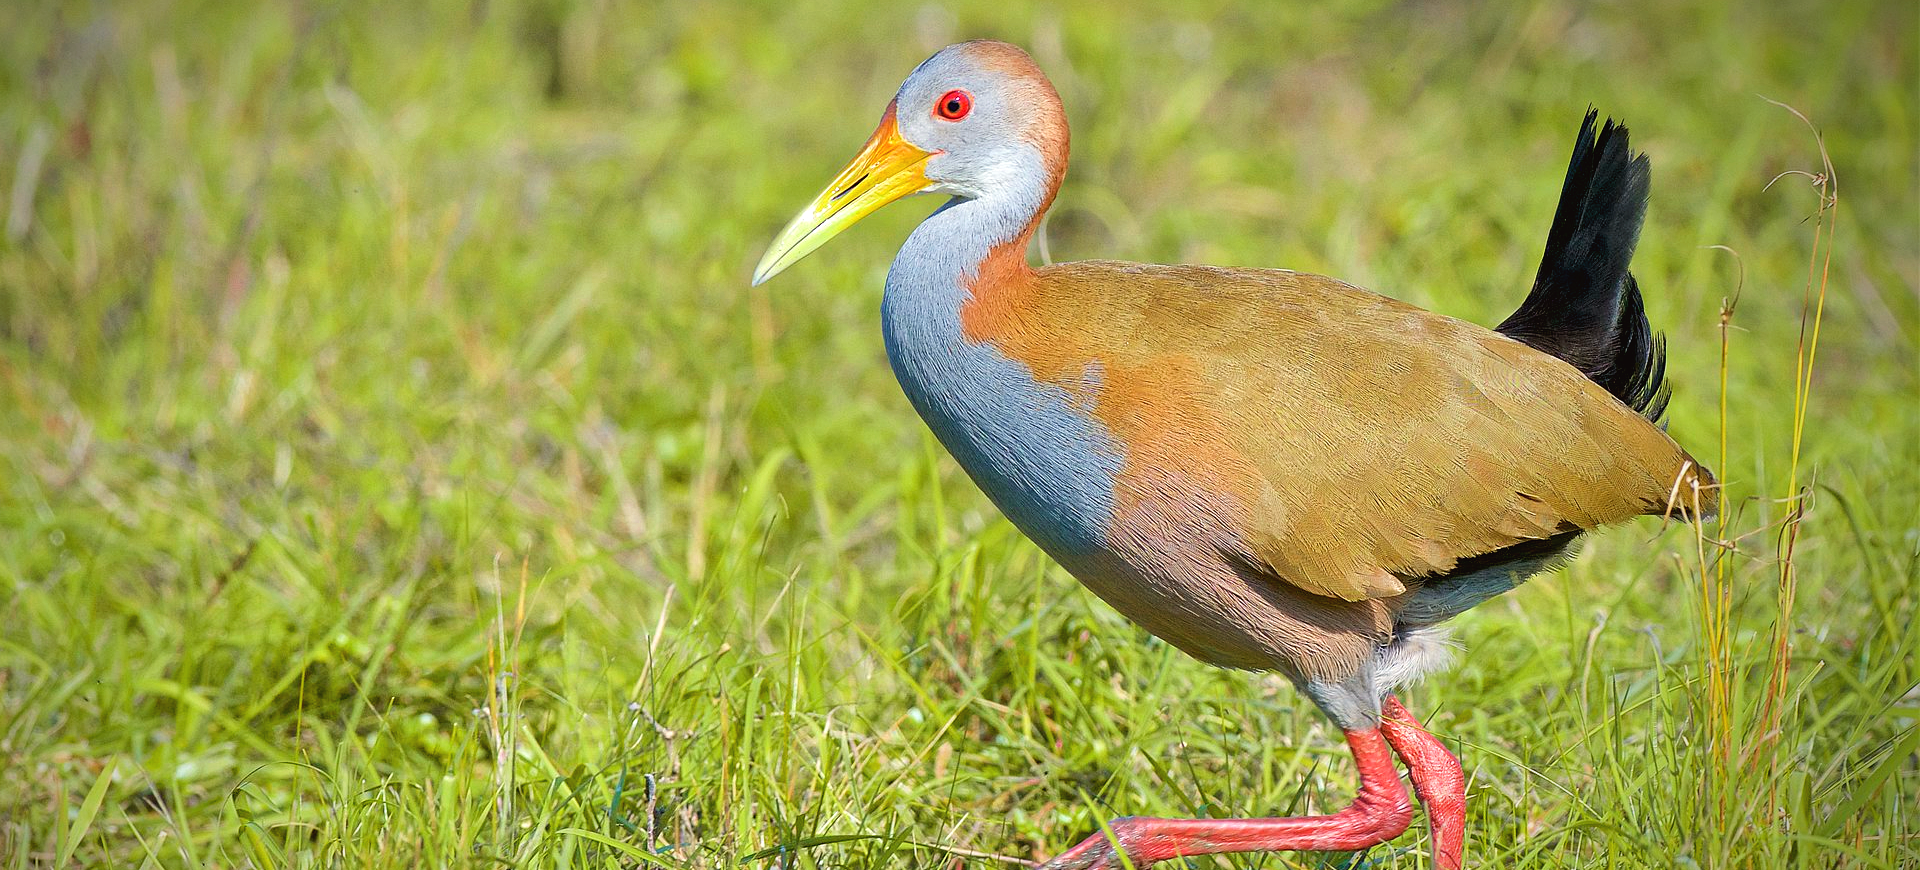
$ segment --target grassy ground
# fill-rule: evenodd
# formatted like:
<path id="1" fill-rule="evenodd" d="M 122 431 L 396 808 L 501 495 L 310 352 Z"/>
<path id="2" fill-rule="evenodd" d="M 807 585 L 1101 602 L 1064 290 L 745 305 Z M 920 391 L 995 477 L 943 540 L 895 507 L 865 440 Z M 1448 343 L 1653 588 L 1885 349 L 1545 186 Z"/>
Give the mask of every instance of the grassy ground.
<path id="1" fill-rule="evenodd" d="M 0 863 L 7 867 L 995 867 L 1064 848 L 1111 814 L 1255 814 L 1335 808 L 1351 793 L 1351 769 L 1327 724 L 1278 680 L 1202 667 L 1130 626 L 1051 566 L 986 503 L 916 421 L 886 372 L 875 316 L 884 266 L 926 204 L 892 208 L 768 287 L 745 286 L 761 244 L 860 143 L 901 76 L 942 43 L 991 35 L 1028 45 L 1061 86 L 1074 124 L 1076 165 L 1047 231 L 1049 255 L 1287 266 L 1320 271 L 1486 324 L 1516 305 L 1530 277 L 1582 108 L 1624 116 L 1656 165 L 1655 200 L 1635 268 L 1672 347 L 1673 431 L 1729 483 L 1729 551 L 1649 520 L 1599 536 L 1578 562 L 1460 620 L 1461 664 L 1408 696 L 1459 749 L 1470 774 L 1469 848 L 1481 867 L 1920 867 L 1920 602 L 1920 334 L 1917 15 L 1912 3 L 1580 4 L 1146 4 L 1075 2 L 1050 12 L 1006 13 L 999 3 L 531 3 L 21 3 L 0 39 L 0 532 Z M 1359 864 L 1307 853 L 1193 862 L 1201 867 L 1423 867 L 1423 824 Z M 1822 130 L 1837 174 L 1816 187 L 1822 151 L 1809 127 L 1761 95 L 1801 108 Z"/>

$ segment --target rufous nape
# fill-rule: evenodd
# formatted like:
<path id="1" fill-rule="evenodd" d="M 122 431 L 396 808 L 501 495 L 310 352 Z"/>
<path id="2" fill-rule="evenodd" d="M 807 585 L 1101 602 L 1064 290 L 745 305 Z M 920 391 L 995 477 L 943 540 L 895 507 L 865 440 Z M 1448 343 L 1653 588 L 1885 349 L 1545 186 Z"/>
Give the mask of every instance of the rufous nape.
<path id="1" fill-rule="evenodd" d="M 1718 507 L 1715 479 L 1663 431 L 1665 345 L 1651 330 L 1629 265 L 1648 202 L 1649 161 L 1630 152 L 1626 128 L 1585 116 L 1534 284 L 1517 311 L 1491 330 L 1314 275 L 1282 270 L 1096 261 L 1030 266 L 1027 248 L 1061 185 L 1068 161 L 1068 128 L 1057 91 L 1025 51 L 1002 42 L 974 41 L 945 47 L 909 74 L 861 153 L 775 239 L 752 278 L 765 282 L 871 212 L 908 194 L 935 193 L 951 197 L 908 236 L 887 275 L 880 319 L 889 360 L 910 402 L 972 479 L 1018 528 L 1102 599 L 1151 632 L 1206 663 L 1283 674 L 1343 729 L 1360 774 L 1354 803 L 1331 816 L 1204 819 L 1121 818 L 1046 864 L 1046 868 L 1121 868 L 1197 854 L 1278 850 L 1362 850 L 1406 831 L 1413 809 L 1391 758 L 1398 755 L 1428 816 L 1434 865 L 1458 869 L 1464 857 L 1465 779 L 1459 762 L 1391 693 L 1445 662 L 1443 623 L 1567 557 L 1582 532 L 1638 516 L 1707 517 Z"/>

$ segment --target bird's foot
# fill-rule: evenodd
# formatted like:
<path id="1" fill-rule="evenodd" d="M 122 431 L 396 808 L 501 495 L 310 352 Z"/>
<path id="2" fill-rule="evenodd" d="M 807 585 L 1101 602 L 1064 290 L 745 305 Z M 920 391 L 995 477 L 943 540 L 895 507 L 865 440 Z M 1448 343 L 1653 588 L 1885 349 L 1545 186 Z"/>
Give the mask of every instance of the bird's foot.
<path id="1" fill-rule="evenodd" d="M 1436 737 L 1422 728 L 1416 718 L 1392 695 L 1382 701 L 1382 733 L 1409 769 L 1415 791 L 1426 811 L 1431 832 L 1435 870 L 1461 870 L 1464 855 L 1465 779 L 1461 764 Z"/>
<path id="2" fill-rule="evenodd" d="M 1379 729 L 1348 732 L 1347 736 L 1360 770 L 1361 787 L 1352 806 L 1328 816 L 1251 819 L 1177 819 L 1126 817 L 1110 823 L 1111 836 L 1102 831 L 1043 865 L 1040 870 L 1123 870 L 1122 851 L 1134 868 L 1144 868 L 1163 860 L 1190 855 L 1283 850 L 1351 851 L 1368 848 L 1396 837 L 1410 825 L 1412 808 Z"/>
<path id="3" fill-rule="evenodd" d="M 1125 817 L 1112 820 L 1107 827 L 1111 837 L 1105 831 L 1092 835 L 1068 851 L 1057 856 L 1040 866 L 1039 870 L 1121 870 L 1125 865 L 1120 861 L 1114 845 L 1119 843 L 1137 868 L 1150 862 L 1146 840 L 1151 835 L 1141 830 L 1141 822 L 1161 820 L 1138 817 Z"/>

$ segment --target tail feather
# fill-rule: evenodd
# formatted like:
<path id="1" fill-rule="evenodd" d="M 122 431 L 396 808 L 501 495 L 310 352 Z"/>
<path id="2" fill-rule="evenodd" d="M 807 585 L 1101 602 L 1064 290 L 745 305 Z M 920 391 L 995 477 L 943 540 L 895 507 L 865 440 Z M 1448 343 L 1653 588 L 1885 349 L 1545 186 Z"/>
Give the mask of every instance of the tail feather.
<path id="1" fill-rule="evenodd" d="M 1651 178 L 1648 158 L 1629 151 L 1628 129 L 1609 120 L 1595 132 L 1598 112 L 1589 108 L 1575 143 L 1569 168 L 1533 287 L 1520 307 L 1496 328 L 1499 332 L 1567 362 L 1648 419 L 1659 422 L 1668 403 L 1664 339 L 1650 329 L 1637 283 L 1628 270 L 1647 207 Z"/>

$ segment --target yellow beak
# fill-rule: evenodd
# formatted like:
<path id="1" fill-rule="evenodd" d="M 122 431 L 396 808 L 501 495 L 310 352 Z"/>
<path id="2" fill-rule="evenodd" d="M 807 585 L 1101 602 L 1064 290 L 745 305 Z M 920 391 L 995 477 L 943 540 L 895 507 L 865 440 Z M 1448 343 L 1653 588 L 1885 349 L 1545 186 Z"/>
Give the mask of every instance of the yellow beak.
<path id="1" fill-rule="evenodd" d="M 819 196 L 790 222 L 773 241 L 756 268 L 752 283 L 757 286 L 791 266 L 861 219 L 897 199 L 932 187 L 923 170 L 931 154 L 901 139 L 894 106 L 890 103 L 877 129 L 860 152 Z"/>

